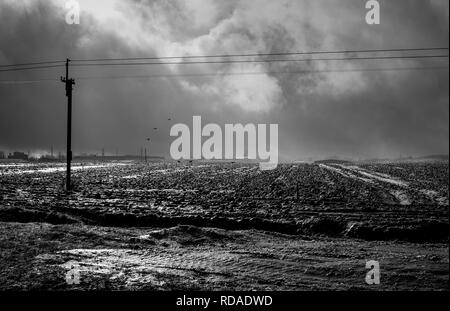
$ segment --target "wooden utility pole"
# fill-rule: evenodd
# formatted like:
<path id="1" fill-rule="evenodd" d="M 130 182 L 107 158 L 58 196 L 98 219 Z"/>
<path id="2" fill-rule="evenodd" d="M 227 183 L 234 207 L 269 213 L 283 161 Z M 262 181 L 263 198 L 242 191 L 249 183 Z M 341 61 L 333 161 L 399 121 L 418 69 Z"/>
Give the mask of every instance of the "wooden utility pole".
<path id="1" fill-rule="evenodd" d="M 66 177 L 66 191 L 69 192 L 71 188 L 71 162 L 72 158 L 71 143 L 71 134 L 72 112 L 72 94 L 73 86 L 75 83 L 75 79 L 69 79 L 69 64 L 70 60 L 66 59 L 66 77 L 61 77 L 61 81 L 65 84 L 66 96 L 68 100 L 67 115 L 67 145 L 66 158 L 67 162 Z"/>

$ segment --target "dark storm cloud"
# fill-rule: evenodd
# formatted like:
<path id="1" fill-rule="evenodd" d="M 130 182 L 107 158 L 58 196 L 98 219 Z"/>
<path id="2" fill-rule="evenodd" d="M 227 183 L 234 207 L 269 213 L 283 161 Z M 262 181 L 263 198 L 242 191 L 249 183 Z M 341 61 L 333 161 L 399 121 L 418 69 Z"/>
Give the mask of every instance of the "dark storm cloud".
<path id="1" fill-rule="evenodd" d="M 94 18 L 88 15 L 83 15 L 83 23 L 76 26 L 69 26 L 64 21 L 64 11 L 47 1 L 37 1 L 25 9 L 2 4 L 0 14 L 0 56 L 2 64 L 32 61 L 72 58 L 115 57 L 122 55 L 132 56 L 141 52 L 126 45 L 112 31 L 100 29 Z M 74 93 L 74 144 L 76 150 L 99 151 L 103 146 L 113 152 L 117 149 L 134 153 L 138 142 L 133 146 L 126 143 L 132 139 L 131 135 L 140 136 L 144 140 L 150 119 L 144 116 L 151 115 L 149 103 L 157 112 L 157 96 L 149 96 L 151 91 L 164 81 L 157 81 L 150 86 L 128 81 L 77 80 Z M 0 123 L 0 145 L 14 149 L 49 149 L 51 145 L 63 150 L 65 142 L 66 102 L 63 84 L 58 81 L 46 81 L 42 83 L 0 85 L 1 106 Z M 64 72 L 63 68 L 37 71 L 2 74 L 2 80 L 26 80 L 55 78 L 57 80 Z M 103 71 L 96 70 L 87 72 L 89 76 L 109 75 Z M 72 71 L 74 76 L 86 76 L 85 72 L 81 69 Z M 152 51 L 147 49 L 145 55 L 152 55 Z M 132 93 L 133 100 L 129 100 Z"/>
<path id="2" fill-rule="evenodd" d="M 389 67 L 433 67 L 448 66 L 448 60 L 395 61 L 381 62 L 325 62 L 276 64 L 218 65 L 124 68 L 73 69 L 75 78 L 87 77 L 162 74 L 258 72 L 272 73 L 248 75 L 185 76 L 145 79 L 77 79 L 74 96 L 74 151 L 99 151 L 103 146 L 109 152 L 136 153 L 147 137 L 151 137 L 151 152 L 167 155 L 171 140 L 168 135 L 171 123 L 166 119 L 191 124 L 193 115 L 202 115 L 204 122 L 229 123 L 279 123 L 280 156 L 287 159 L 336 155 L 362 157 L 413 155 L 432 153 L 448 153 L 448 70 L 425 70 L 368 72 L 281 74 L 276 72 Z M 381 1 L 381 25 L 369 26 L 364 21 L 364 1 L 349 0 L 337 1 L 147 1 L 109 1 L 109 10 L 120 12 L 117 16 L 109 16 L 103 1 L 83 12 L 81 25 L 71 26 L 64 23 L 64 10 L 50 1 L 33 1 L 23 6 L 12 5 L 10 1 L 0 4 L 0 64 L 52 59 L 182 55 L 321 50 L 332 50 L 411 47 L 448 46 L 448 1 L 427 1 L 419 0 Z M 65 99 L 62 82 L 49 81 L 41 83 L 13 85 L 0 84 L 0 148 L 48 149 L 51 144 L 63 149 L 65 139 Z M 43 71 L 0 74 L 2 80 L 57 78 L 63 73 L 61 69 L 48 69 Z M 80 1 L 82 7 L 94 4 Z"/>

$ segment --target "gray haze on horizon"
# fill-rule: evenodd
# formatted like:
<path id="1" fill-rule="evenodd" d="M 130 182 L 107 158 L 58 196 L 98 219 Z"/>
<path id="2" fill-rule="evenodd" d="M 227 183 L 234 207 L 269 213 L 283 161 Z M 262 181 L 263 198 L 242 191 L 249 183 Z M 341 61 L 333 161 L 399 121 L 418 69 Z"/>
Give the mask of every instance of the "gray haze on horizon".
<path id="1" fill-rule="evenodd" d="M 151 154 L 168 156 L 170 143 L 174 140 L 169 135 L 171 124 L 182 122 L 192 126 L 192 116 L 200 114 L 203 123 L 279 123 L 279 159 L 288 160 L 337 156 L 365 158 L 449 154 L 449 70 L 429 70 L 328 72 L 292 74 L 278 73 L 287 70 L 299 71 L 393 67 L 425 67 L 448 66 L 448 59 L 258 64 L 220 64 L 71 68 L 71 75 L 75 78 L 73 118 L 73 153 L 90 152 L 100 153 L 103 147 L 107 153 L 138 154 L 142 145 L 148 147 Z M 449 47 L 448 0 L 421 0 L 381 1 L 381 25 L 372 26 L 365 24 L 365 0 L 324 1 L 270 0 L 173 0 L 79 1 L 82 9 L 80 25 L 66 25 L 64 1 L 50 0 L 0 0 L 0 64 L 5 64 L 66 59 L 136 57 L 280 52 L 285 51 L 342 50 L 430 47 Z M 66 101 L 63 84 L 57 80 L 65 73 L 63 68 L 17 72 L 0 72 L 0 80 L 56 79 L 38 83 L 0 84 L 0 150 L 14 150 L 48 152 L 53 144 L 55 150 L 65 151 L 66 123 Z M 110 79 L 82 79 L 82 77 L 164 75 L 177 75 L 170 77 Z M 269 72 L 255 75 L 226 75 L 234 72 Z M 151 139 L 150 145 L 146 145 L 146 137 Z"/>

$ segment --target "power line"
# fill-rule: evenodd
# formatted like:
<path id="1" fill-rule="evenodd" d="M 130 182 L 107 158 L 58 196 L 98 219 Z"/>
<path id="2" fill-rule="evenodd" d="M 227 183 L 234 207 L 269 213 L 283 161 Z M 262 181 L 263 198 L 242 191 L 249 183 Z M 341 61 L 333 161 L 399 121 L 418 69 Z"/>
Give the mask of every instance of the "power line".
<path id="1" fill-rule="evenodd" d="M 0 84 L 28 84 L 44 82 L 58 82 L 61 80 L 55 79 L 39 79 L 35 80 L 0 80 Z"/>
<path id="2" fill-rule="evenodd" d="M 219 76 L 248 75 L 277 74 L 290 74 L 294 75 L 297 74 L 320 73 L 339 73 L 362 72 L 369 72 L 392 71 L 403 71 L 426 70 L 445 70 L 450 67 L 404 67 L 402 68 L 372 68 L 350 69 L 328 70 L 311 70 L 289 71 L 264 71 L 242 72 L 209 73 L 197 73 L 175 74 L 165 74 L 143 75 L 139 75 L 129 76 L 125 75 L 115 76 L 79 76 L 74 79 L 81 80 L 110 79 L 144 78 L 156 78 L 177 77 L 181 76 L 186 77 Z"/>
<path id="3" fill-rule="evenodd" d="M 239 57 L 252 57 L 275 56 L 309 55 L 326 54 L 339 54 L 362 53 L 396 52 L 428 51 L 449 50 L 449 48 L 443 47 L 438 47 L 434 48 L 414 48 L 392 49 L 376 49 L 354 50 L 325 51 L 294 52 L 285 52 L 263 53 L 239 54 L 229 54 L 207 55 L 197 55 L 175 56 L 149 57 L 121 58 L 108 58 L 86 59 L 75 59 L 71 62 L 83 62 L 106 61 L 124 61 L 147 60 L 181 59 L 209 58 L 216 58 Z"/>
<path id="4" fill-rule="evenodd" d="M 19 71 L 26 70 L 41 69 L 50 68 L 63 67 L 64 65 L 60 64 L 62 65 L 54 65 L 40 66 L 24 67 L 14 68 L 4 69 L 0 69 L 0 72 L 4 72 Z"/>
<path id="5" fill-rule="evenodd" d="M 38 62 L 26 63 L 16 64 L 0 65 L 0 68 L 12 67 L 25 66 L 43 65 L 50 64 L 55 64 L 59 63 L 62 64 L 65 62 L 63 61 L 44 61 L 42 62 Z"/>
<path id="6" fill-rule="evenodd" d="M 75 77 L 76 80 L 89 80 L 112 79 L 138 79 L 153 78 L 184 77 L 220 76 L 247 75 L 277 74 L 290 74 L 294 75 L 297 74 L 320 73 L 339 73 L 362 72 L 400 71 L 409 71 L 432 70 L 448 70 L 449 66 L 443 67 L 403 67 L 381 68 L 366 68 L 344 69 L 316 70 L 281 71 L 264 71 L 242 72 L 207 73 L 196 73 L 174 74 L 164 74 L 142 75 L 130 75 L 108 76 L 83 76 Z M 50 79 L 22 80 L 0 80 L 0 84 L 21 84 L 45 82 L 58 82 L 61 80 L 49 78 Z"/>
<path id="7" fill-rule="evenodd" d="M 334 58 L 322 58 L 300 59 L 273 59 L 251 60 L 231 60 L 209 61 L 187 61 L 189 62 L 181 61 L 179 62 L 175 61 L 161 62 L 138 62 L 128 63 L 130 62 L 122 63 L 81 63 L 73 64 L 72 66 L 80 67 L 103 66 L 123 66 L 146 65 L 178 65 L 201 64 L 221 64 L 244 63 L 261 63 L 284 62 L 300 62 L 323 61 L 340 61 L 363 60 L 376 60 L 399 59 L 416 59 L 439 58 L 448 58 L 450 55 L 410 55 L 406 56 L 387 56 L 365 57 L 356 57 Z"/>
<path id="8" fill-rule="evenodd" d="M 429 47 L 427 48 L 411 48 L 389 49 L 374 49 L 352 50 L 324 51 L 294 52 L 257 53 L 241 54 L 198 55 L 174 56 L 150 57 L 122 58 L 108 58 L 86 59 L 77 59 L 72 62 L 80 62 L 83 64 L 74 64 L 80 66 L 88 66 L 81 62 L 86 62 L 125 61 L 152 60 L 183 59 L 212 58 L 248 57 L 281 56 L 306 55 L 335 54 L 366 53 L 405 52 L 417 52 L 450 50 L 448 47 Z M 0 65 L 0 72 L 28 70 L 62 67 L 65 61 L 61 60 L 53 60 L 51 61 L 35 62 L 23 63 Z M 200 62 L 201 61 L 181 62 L 129 63 L 138 65 L 143 64 L 147 65 L 158 64 L 191 64 L 214 63 L 252 62 L 270 62 L 293 61 L 307 61 L 305 60 L 275 60 L 231 60 Z M 447 56 L 419 55 L 402 55 L 398 56 L 361 57 L 345 58 L 346 60 L 365 59 L 417 58 L 440 57 L 449 57 Z M 335 59 L 309 59 L 312 60 L 337 60 Z M 120 63 L 114 63 L 110 65 L 123 65 Z M 100 64 L 88 64 L 94 66 L 100 66 Z M 108 64 L 102 64 L 104 67 Z"/>
<path id="9" fill-rule="evenodd" d="M 382 60 L 405 59 L 416 59 L 439 58 L 449 58 L 449 55 L 439 54 L 441 55 L 413 55 L 391 56 L 382 56 L 360 57 L 325 58 L 294 59 L 270 59 L 248 60 L 230 60 L 208 61 L 177 61 L 155 62 L 134 62 L 112 63 L 78 63 L 71 65 L 77 67 L 106 66 L 125 66 L 148 65 L 178 65 L 201 64 L 222 64 L 245 63 L 262 63 L 285 62 L 301 62 L 324 61 L 341 61 L 364 60 Z M 16 68 L 0 69 L 0 72 L 5 72 L 29 70 L 62 67 L 65 65 L 50 65 L 42 66 L 22 67 Z"/>

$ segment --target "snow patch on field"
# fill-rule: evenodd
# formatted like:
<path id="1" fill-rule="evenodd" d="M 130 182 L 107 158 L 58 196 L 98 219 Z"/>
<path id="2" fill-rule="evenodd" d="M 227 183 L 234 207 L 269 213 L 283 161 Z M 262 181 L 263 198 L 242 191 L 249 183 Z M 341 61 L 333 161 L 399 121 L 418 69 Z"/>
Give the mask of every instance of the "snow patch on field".
<path id="1" fill-rule="evenodd" d="M 4 172 L 0 172 L 0 175 L 19 175 L 23 174 L 44 173 L 50 173 L 61 172 L 66 171 L 66 167 L 62 165 L 59 166 L 61 167 L 50 167 L 31 170 L 17 170 Z M 76 171 L 92 169 L 103 168 L 109 168 L 117 166 L 122 166 L 131 165 L 128 163 L 106 163 L 108 164 L 88 165 L 76 165 L 71 167 L 71 171 Z"/>
<path id="2" fill-rule="evenodd" d="M 401 205 L 411 205 L 411 201 L 409 197 L 404 191 L 398 190 L 392 190 L 391 193 L 396 199 L 400 204 Z"/>
<path id="3" fill-rule="evenodd" d="M 118 190 L 113 190 L 118 192 L 122 192 L 121 191 L 132 193 L 137 192 L 135 193 L 154 192 L 158 192 L 177 193 L 194 193 L 198 192 L 198 190 L 192 189 L 180 189 L 166 188 L 158 189 L 154 188 L 148 189 L 140 189 L 126 188 L 128 189 Z"/>
<path id="4" fill-rule="evenodd" d="M 365 178 L 357 176 L 348 171 L 348 170 L 345 172 L 341 169 L 331 166 L 323 164 L 319 164 L 319 167 L 335 172 L 347 178 L 359 179 L 367 183 L 372 183 L 374 182 L 370 179 Z"/>
<path id="5" fill-rule="evenodd" d="M 142 176 L 143 175 L 136 174 L 132 174 L 134 175 L 127 175 L 120 178 L 124 179 L 136 179 Z"/>
<path id="6" fill-rule="evenodd" d="M 439 206 L 440 205 L 449 205 L 448 198 L 438 195 L 440 194 L 436 191 L 423 189 L 419 191 L 433 201 L 437 202 Z"/>
<path id="7" fill-rule="evenodd" d="M 352 166 L 338 165 L 344 169 L 350 170 L 354 172 L 358 173 L 371 179 L 391 184 L 402 187 L 408 187 L 408 183 L 406 182 L 393 177 L 387 174 L 384 174 L 367 170 L 357 166 Z"/>
<path id="8" fill-rule="evenodd" d="M 28 167 L 37 166 L 37 164 L 25 163 L 16 163 L 14 164 L 0 164 L 0 168 L 19 167 Z"/>

